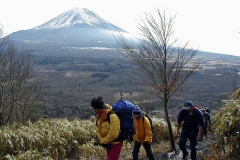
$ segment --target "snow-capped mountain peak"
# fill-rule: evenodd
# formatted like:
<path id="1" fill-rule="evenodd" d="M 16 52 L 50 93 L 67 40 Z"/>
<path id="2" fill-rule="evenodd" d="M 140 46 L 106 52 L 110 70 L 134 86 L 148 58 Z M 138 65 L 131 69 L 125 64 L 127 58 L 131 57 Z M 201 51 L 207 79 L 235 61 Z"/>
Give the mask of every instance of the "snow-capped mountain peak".
<path id="1" fill-rule="evenodd" d="M 86 47 L 116 47 L 116 42 L 114 36 L 119 33 L 121 34 L 128 35 L 128 33 L 120 28 L 116 26 L 105 20 L 93 12 L 87 9 L 83 8 L 82 9 L 76 8 L 72 8 L 74 9 L 69 10 L 50 20 L 32 29 L 19 31 L 11 34 L 10 37 L 23 46 L 30 46 L 31 49 L 35 47 L 41 50 L 47 46 L 62 46 L 67 47 L 65 46 Z"/>
<path id="2" fill-rule="evenodd" d="M 73 26 L 82 25 L 88 25 L 98 29 L 105 30 L 111 30 L 119 32 L 125 32 L 125 31 L 121 29 L 107 21 L 102 18 L 93 12 L 85 8 L 80 8 L 82 9 L 76 8 L 74 8 L 70 10 L 65 12 L 58 16 L 45 23 L 34 28 L 32 28 L 36 30 L 43 29 L 55 29 Z"/>

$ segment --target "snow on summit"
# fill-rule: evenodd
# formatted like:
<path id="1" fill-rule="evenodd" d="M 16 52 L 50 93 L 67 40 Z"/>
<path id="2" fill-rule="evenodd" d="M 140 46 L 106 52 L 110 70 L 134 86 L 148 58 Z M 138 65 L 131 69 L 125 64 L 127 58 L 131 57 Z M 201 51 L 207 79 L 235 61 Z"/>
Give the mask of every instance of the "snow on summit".
<path id="1" fill-rule="evenodd" d="M 34 28 L 32 28 L 37 30 L 40 29 L 55 29 L 79 25 L 81 25 L 83 24 L 91 26 L 98 29 L 105 30 L 113 30 L 119 32 L 125 32 L 125 31 L 121 29 L 107 21 L 102 18 L 93 12 L 85 8 L 80 8 L 82 9 L 76 8 L 74 8 L 70 10 L 66 12 L 65 12 L 58 16 L 45 23 Z"/>

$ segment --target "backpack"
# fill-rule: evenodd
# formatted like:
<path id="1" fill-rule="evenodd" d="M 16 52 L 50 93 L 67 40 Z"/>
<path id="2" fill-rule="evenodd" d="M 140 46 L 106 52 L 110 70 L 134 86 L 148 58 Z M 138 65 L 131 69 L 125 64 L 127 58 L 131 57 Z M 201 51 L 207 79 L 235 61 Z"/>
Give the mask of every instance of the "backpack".
<path id="1" fill-rule="evenodd" d="M 206 112 L 203 116 L 204 116 L 204 119 L 206 125 L 208 122 L 208 117 Z"/>
<path id="2" fill-rule="evenodd" d="M 197 105 L 194 105 L 195 108 L 199 109 L 201 108 Z"/>
<path id="3" fill-rule="evenodd" d="M 152 119 L 147 115 L 143 115 L 145 116 L 142 116 L 142 120 L 144 124 L 144 117 L 145 117 L 149 120 L 151 127 L 152 133 L 154 133 L 154 127 L 152 123 Z"/>
<path id="4" fill-rule="evenodd" d="M 119 101 L 112 105 L 112 112 L 110 113 L 114 113 L 119 117 L 120 121 L 120 128 L 121 132 L 119 138 L 118 136 L 118 140 L 120 138 L 121 141 L 126 140 L 131 141 L 133 140 L 134 130 L 133 121 L 133 117 L 132 113 L 134 108 L 134 104 L 128 101 L 120 100 Z M 110 124 L 110 120 L 109 118 L 110 114 L 108 114 L 106 119 L 107 119 Z"/>
<path id="5" fill-rule="evenodd" d="M 205 107 L 204 109 L 205 109 L 207 113 L 211 113 L 210 112 L 209 108 Z"/>

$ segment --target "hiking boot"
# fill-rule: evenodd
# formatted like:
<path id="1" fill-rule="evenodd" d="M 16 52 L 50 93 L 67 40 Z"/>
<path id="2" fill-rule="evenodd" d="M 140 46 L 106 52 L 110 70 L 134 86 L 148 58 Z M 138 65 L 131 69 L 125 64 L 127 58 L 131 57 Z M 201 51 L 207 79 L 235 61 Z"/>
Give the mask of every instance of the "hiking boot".
<path id="1" fill-rule="evenodd" d="M 185 154 L 183 154 L 182 159 L 183 160 L 187 160 L 187 158 L 189 154 L 188 152 Z"/>

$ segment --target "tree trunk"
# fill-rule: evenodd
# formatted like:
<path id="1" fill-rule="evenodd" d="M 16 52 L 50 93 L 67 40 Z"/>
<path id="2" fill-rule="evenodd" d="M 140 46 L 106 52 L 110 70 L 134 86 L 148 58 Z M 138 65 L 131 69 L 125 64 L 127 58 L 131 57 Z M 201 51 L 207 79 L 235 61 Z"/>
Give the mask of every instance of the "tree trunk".
<path id="1" fill-rule="evenodd" d="M 167 122 L 169 133 L 171 143 L 172 151 L 174 150 L 176 153 L 176 150 L 174 138 L 172 128 L 171 122 L 170 122 L 168 110 L 167 101 L 164 101 L 164 103 L 165 117 Z"/>

